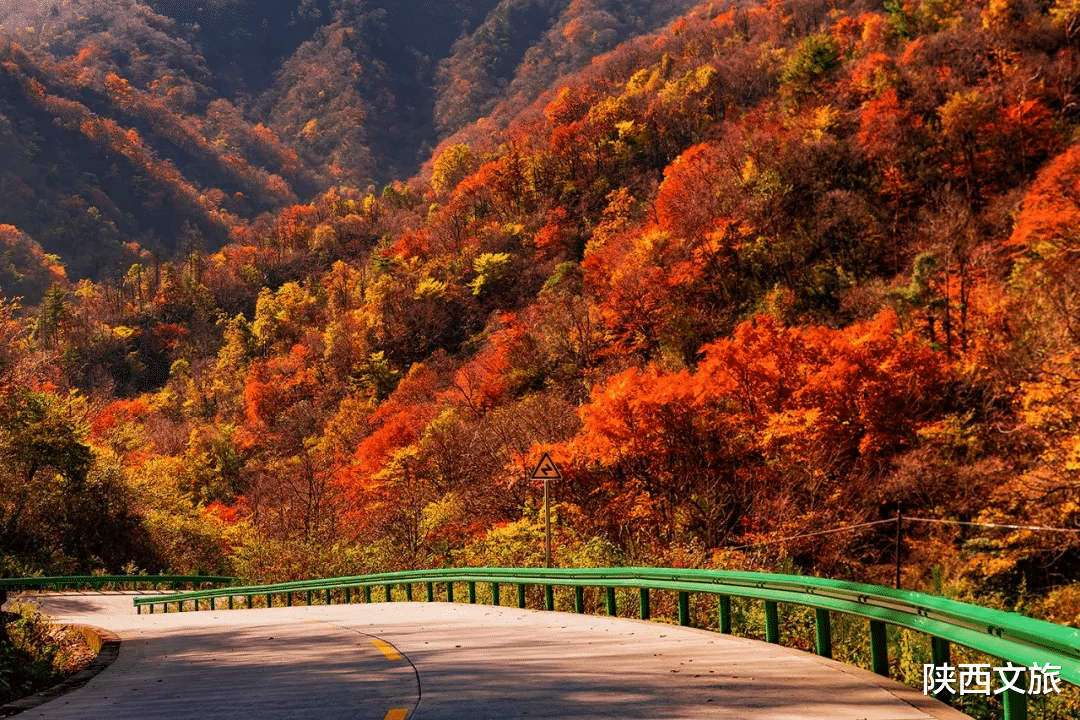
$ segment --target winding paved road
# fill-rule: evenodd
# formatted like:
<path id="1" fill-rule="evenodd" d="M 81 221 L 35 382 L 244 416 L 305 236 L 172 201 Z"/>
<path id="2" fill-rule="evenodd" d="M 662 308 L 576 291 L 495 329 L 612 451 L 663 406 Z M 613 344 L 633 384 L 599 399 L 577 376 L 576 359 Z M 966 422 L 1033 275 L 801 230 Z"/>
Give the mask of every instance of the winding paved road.
<path id="1" fill-rule="evenodd" d="M 112 630 L 123 639 L 118 660 L 81 689 L 23 713 L 24 718 L 131 720 L 195 718 L 317 718 L 359 720 L 503 720 L 507 718 L 591 718 L 788 720 L 962 720 L 966 716 L 901 685 L 856 668 L 763 642 L 651 622 L 464 604 L 388 603 L 135 615 L 130 593 L 84 593 L 39 596 L 40 605 L 60 622 L 88 624 Z"/>

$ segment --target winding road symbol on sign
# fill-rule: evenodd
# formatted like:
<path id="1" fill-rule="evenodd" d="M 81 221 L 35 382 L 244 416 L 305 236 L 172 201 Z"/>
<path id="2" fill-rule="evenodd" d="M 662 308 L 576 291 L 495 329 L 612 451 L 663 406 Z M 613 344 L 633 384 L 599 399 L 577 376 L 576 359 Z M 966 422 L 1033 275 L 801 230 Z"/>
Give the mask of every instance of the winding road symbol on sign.
<path id="1" fill-rule="evenodd" d="M 536 468 L 530 477 L 535 480 L 553 480 L 562 478 L 561 474 L 548 453 L 544 453 Z"/>

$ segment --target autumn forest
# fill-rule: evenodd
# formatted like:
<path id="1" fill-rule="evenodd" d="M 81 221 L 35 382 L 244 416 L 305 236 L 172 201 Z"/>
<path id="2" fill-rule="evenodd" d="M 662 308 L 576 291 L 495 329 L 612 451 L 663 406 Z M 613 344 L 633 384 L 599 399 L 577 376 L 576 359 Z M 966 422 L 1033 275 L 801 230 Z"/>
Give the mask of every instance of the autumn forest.
<path id="1" fill-rule="evenodd" d="M 546 451 L 564 476 L 552 485 L 555 562 L 561 566 L 656 565 L 797 572 L 892 585 L 895 524 L 813 534 L 903 516 L 902 584 L 1071 623 L 1080 620 L 1079 535 L 999 526 L 1080 529 L 1080 1 L 1066 0 L 769 0 L 758 2 L 499 0 L 466 3 L 206 0 L 59 0 L 5 3 L 0 12 L 0 477 L 0 575 L 151 571 L 226 573 L 252 582 L 450 565 L 542 565 L 542 486 L 528 475 Z"/>

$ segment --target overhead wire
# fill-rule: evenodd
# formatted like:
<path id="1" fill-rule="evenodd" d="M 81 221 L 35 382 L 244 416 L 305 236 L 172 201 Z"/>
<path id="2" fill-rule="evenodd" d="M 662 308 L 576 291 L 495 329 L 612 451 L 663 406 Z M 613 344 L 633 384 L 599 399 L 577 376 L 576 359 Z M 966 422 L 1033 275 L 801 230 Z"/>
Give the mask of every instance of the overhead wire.
<path id="1" fill-rule="evenodd" d="M 896 519 L 887 519 L 846 526 L 788 537 L 769 540 L 737 546 L 722 548 L 722 550 L 737 550 L 764 545 L 773 544 L 792 540 L 850 531 L 862 528 L 884 524 L 894 524 Z"/>
<path id="2" fill-rule="evenodd" d="M 1060 528 L 1040 526 L 1032 526 L 1008 524 L 986 523 L 939 519 L 925 518 L 902 516 L 902 520 L 906 521 L 979 527 L 1053 532 L 1077 533 L 1080 532 L 1080 528 Z"/>
<path id="3" fill-rule="evenodd" d="M 839 527 L 825 530 L 723 548 L 720 550 L 740 550 L 808 538 L 839 533 L 885 524 L 895 524 L 899 521 L 906 521 L 1002 529 L 1023 530 L 1049 532 L 1080 533 L 1080 528 L 1062 528 L 992 523 L 983 523 L 967 521 L 914 517 L 901 515 L 896 518 L 892 518 Z"/>

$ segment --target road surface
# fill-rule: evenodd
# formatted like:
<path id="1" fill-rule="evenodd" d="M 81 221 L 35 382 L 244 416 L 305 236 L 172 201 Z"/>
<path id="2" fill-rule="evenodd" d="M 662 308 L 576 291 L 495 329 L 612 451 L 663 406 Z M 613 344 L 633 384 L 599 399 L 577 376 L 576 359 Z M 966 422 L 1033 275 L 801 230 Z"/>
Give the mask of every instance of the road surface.
<path id="1" fill-rule="evenodd" d="M 764 642 L 653 622 L 466 604 L 386 603 L 135 615 L 131 593 L 78 593 L 37 596 L 42 608 L 60 622 L 94 625 L 117 633 L 122 641 L 118 659 L 84 687 L 25 712 L 19 718 L 142 720 L 190 718 L 401 720 L 504 720 L 508 718 L 591 718 L 788 720 L 962 720 L 965 716 L 917 692 L 863 670 Z"/>

